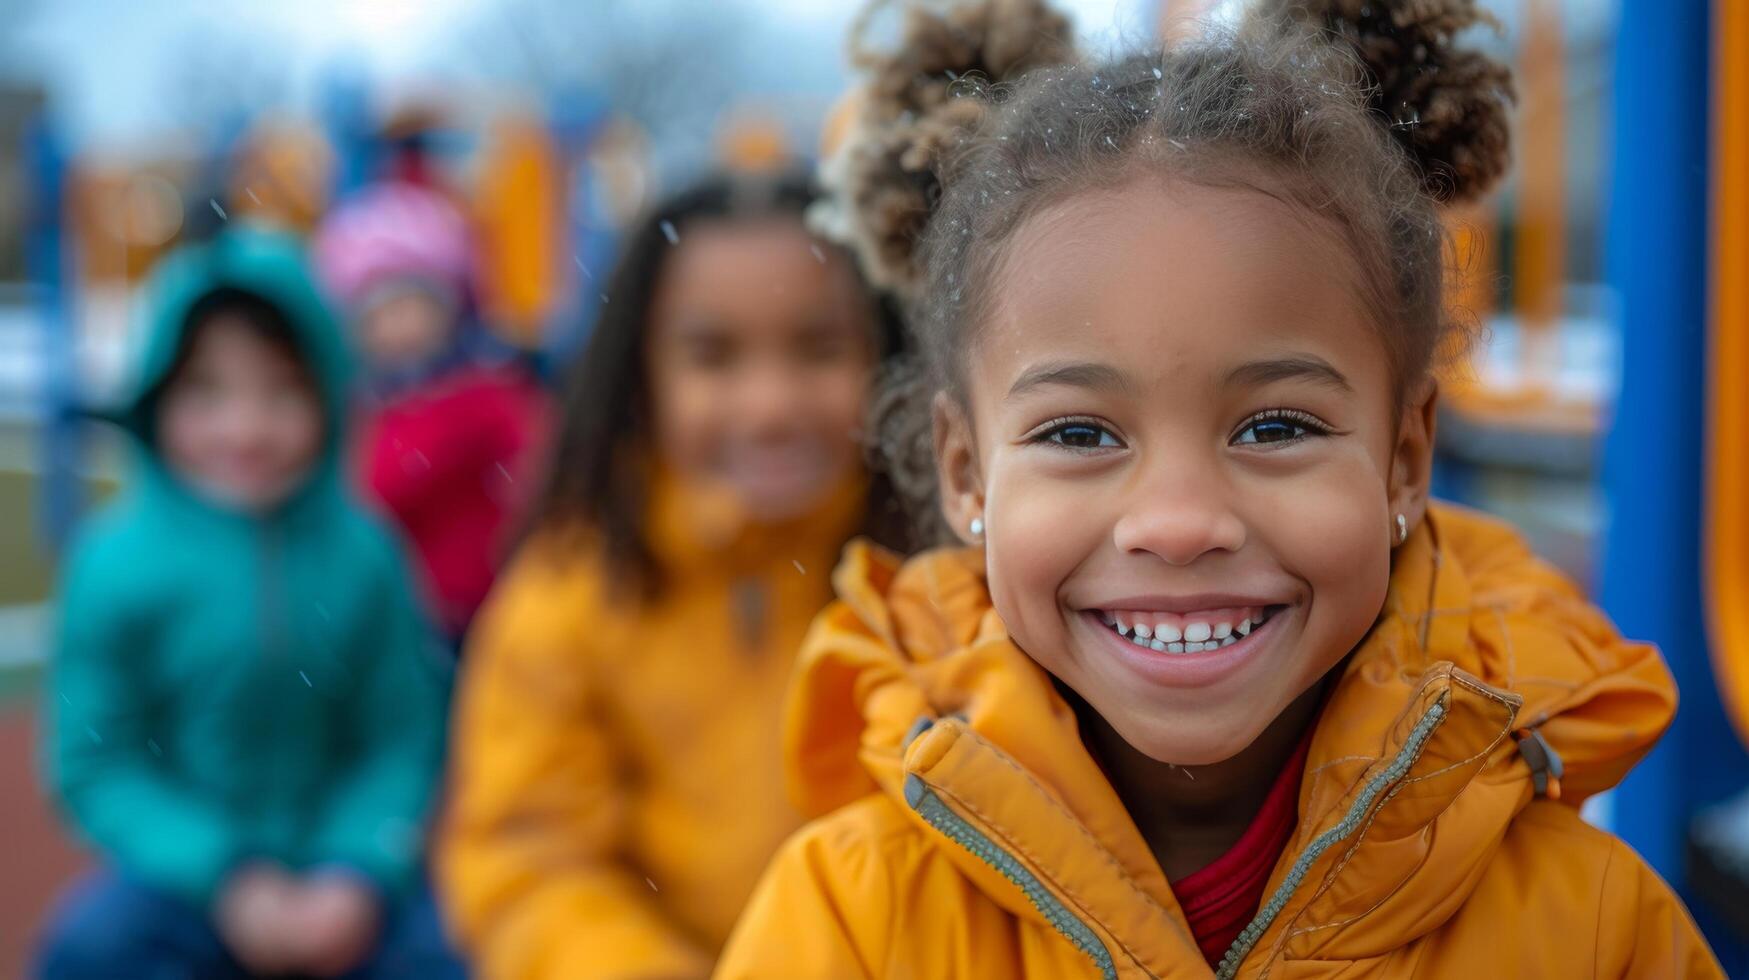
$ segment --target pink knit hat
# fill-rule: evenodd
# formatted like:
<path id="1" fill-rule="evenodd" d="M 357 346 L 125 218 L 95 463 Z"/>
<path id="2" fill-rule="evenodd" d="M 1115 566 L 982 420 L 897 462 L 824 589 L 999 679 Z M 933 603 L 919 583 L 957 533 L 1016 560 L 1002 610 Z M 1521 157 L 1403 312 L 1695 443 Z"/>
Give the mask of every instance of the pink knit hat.
<path id="1" fill-rule="evenodd" d="M 473 271 L 469 232 L 465 218 L 445 197 L 435 192 L 406 183 L 388 183 L 371 186 L 341 203 L 324 219 L 311 245 L 318 274 L 334 300 L 346 309 L 354 309 L 379 287 L 398 280 L 413 279 L 435 287 L 454 291 L 457 302 L 472 294 Z"/>

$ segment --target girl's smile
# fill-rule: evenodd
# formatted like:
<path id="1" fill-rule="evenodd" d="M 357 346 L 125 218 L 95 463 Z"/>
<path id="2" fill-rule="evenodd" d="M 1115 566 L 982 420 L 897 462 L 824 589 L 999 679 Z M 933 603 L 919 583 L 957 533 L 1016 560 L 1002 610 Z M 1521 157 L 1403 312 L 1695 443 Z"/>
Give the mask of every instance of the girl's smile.
<path id="1" fill-rule="evenodd" d="M 1195 612 L 1184 616 L 1154 613 L 1083 611 L 1078 632 L 1092 628 L 1099 639 L 1080 642 L 1103 642 L 1110 646 L 1119 662 L 1132 670 L 1145 681 L 1163 686 L 1196 688 L 1212 684 L 1258 659 L 1257 653 L 1281 631 L 1273 628 L 1287 607 L 1273 604 L 1261 604 L 1249 607 Z"/>

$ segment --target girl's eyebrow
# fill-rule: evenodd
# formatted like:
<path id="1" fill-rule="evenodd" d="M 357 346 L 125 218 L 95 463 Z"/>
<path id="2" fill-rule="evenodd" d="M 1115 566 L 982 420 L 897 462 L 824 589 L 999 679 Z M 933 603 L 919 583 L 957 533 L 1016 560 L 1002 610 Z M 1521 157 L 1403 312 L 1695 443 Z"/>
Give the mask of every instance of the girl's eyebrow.
<path id="1" fill-rule="evenodd" d="M 1008 393 L 1010 398 L 1037 387 L 1056 385 L 1107 390 L 1128 391 L 1131 387 L 1128 377 L 1117 368 L 1096 362 L 1059 362 L 1036 365 L 1026 370 L 1012 385 Z"/>
<path id="2" fill-rule="evenodd" d="M 1279 381 L 1301 379 L 1321 384 L 1347 392 L 1352 392 L 1352 387 L 1344 375 L 1325 360 L 1310 354 L 1298 354 L 1286 357 L 1248 362 L 1228 372 L 1226 383 L 1250 386 L 1260 386 Z"/>

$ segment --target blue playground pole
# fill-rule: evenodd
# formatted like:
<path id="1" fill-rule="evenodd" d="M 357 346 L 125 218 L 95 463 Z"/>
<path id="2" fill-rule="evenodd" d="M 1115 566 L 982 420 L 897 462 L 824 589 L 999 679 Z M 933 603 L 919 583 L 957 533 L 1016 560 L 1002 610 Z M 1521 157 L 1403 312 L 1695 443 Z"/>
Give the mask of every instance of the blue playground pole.
<path id="1" fill-rule="evenodd" d="M 36 513 L 38 536 L 51 552 L 58 552 L 77 522 L 85 501 L 81 475 L 82 447 L 77 370 L 68 283 L 71 260 L 65 213 L 67 164 L 66 149 L 45 114 L 37 116 L 26 130 L 24 149 L 29 168 L 31 193 L 25 245 L 27 270 L 36 290 L 38 318 L 43 333 L 44 375 L 41 393 L 39 474 Z"/>
<path id="2" fill-rule="evenodd" d="M 559 321 L 548 325 L 543 338 L 542 353 L 550 369 L 560 371 L 586 343 L 601 309 L 600 299 L 617 255 L 618 234 L 595 205 L 594 191 L 575 165 L 612 119 L 612 107 L 607 101 L 588 89 L 571 89 L 554 97 L 549 115 L 550 125 L 565 161 L 568 205 L 567 226 L 572 260 L 579 270 L 571 303 L 562 304 Z"/>
<path id="3" fill-rule="evenodd" d="M 1749 951 L 1684 890 L 1684 841 L 1693 812 L 1749 784 L 1749 762 L 1723 714 L 1708 658 L 1702 583 L 1707 288 L 1708 166 L 1710 55 L 1708 4 L 1693 0 L 1623 0 L 1615 50 L 1612 173 L 1606 248 L 1607 277 L 1619 296 L 1624 369 L 1619 403 L 1605 445 L 1603 477 L 1611 515 L 1605 540 L 1601 598 L 1626 635 L 1659 643 L 1681 690 L 1681 709 L 1663 742 L 1626 780 L 1616 796 L 1614 829 L 1687 898 L 1730 975 L 1749 976 Z"/>
<path id="4" fill-rule="evenodd" d="M 377 173 L 382 149 L 369 102 L 368 79 L 361 68 L 344 66 L 333 71 L 323 82 L 320 100 L 321 112 L 337 161 L 331 192 L 336 200 L 369 183 Z"/>

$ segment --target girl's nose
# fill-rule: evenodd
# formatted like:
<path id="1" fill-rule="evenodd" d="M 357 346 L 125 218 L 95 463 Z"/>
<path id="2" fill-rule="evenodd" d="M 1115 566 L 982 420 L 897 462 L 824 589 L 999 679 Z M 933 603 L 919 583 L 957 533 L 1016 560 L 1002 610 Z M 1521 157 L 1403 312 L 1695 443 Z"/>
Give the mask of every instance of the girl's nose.
<path id="1" fill-rule="evenodd" d="M 1211 475 L 1181 470 L 1138 481 L 1113 529 L 1114 542 L 1122 552 L 1149 553 L 1172 565 L 1186 565 L 1211 552 L 1237 552 L 1247 539 L 1247 526 L 1231 505 L 1231 495 L 1223 481 Z"/>
<path id="2" fill-rule="evenodd" d="M 746 372 L 740 380 L 735 400 L 741 419 L 755 428 L 784 427 L 794 424 L 798 413 L 806 410 L 804 386 L 794 372 L 781 365 L 762 365 Z"/>

